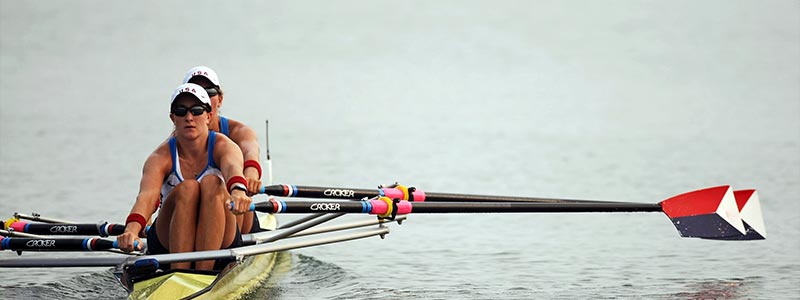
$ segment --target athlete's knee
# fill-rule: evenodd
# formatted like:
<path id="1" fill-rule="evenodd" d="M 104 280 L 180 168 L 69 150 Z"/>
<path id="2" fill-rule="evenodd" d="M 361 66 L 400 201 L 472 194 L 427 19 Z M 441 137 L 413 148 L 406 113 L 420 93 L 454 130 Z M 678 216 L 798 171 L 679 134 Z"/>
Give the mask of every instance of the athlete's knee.
<path id="1" fill-rule="evenodd" d="M 187 180 L 182 182 L 175 187 L 171 193 L 173 197 L 170 197 L 175 199 L 179 202 L 196 202 L 199 197 L 200 193 L 200 185 L 197 181 L 193 180 Z"/>
<path id="2" fill-rule="evenodd" d="M 200 184 L 203 189 L 210 188 L 217 188 L 222 185 L 224 184 L 221 178 L 217 176 L 205 176 L 201 179 Z"/>
<path id="3" fill-rule="evenodd" d="M 181 193 L 199 193 L 200 188 L 200 184 L 198 181 L 194 180 L 185 180 L 177 185 L 174 189 L 175 190 Z"/>

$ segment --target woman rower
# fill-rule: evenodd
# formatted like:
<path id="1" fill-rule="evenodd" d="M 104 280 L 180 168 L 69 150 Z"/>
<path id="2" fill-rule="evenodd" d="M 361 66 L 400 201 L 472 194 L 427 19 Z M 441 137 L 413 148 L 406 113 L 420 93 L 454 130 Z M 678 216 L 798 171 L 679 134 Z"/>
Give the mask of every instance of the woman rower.
<path id="1" fill-rule="evenodd" d="M 204 87 L 209 96 L 211 104 L 211 120 L 209 126 L 210 130 L 223 134 L 236 143 L 241 149 L 244 161 L 244 176 L 247 181 L 248 194 L 253 195 L 258 193 L 261 187 L 262 170 L 259 163 L 260 151 L 259 144 L 255 130 L 241 122 L 221 116 L 219 112 L 223 103 L 224 95 L 217 73 L 211 68 L 204 66 L 197 66 L 190 69 L 184 76 L 183 83 L 194 83 Z M 242 215 L 237 216 L 237 222 L 242 233 L 250 233 L 262 231 L 259 221 L 254 212 L 248 212 Z"/>
<path id="2" fill-rule="evenodd" d="M 240 215 L 248 211 L 251 201 L 247 194 L 246 181 L 242 175 L 243 165 L 242 152 L 236 144 L 226 137 L 209 130 L 211 105 L 207 92 L 200 86 L 190 83 L 179 86 L 172 95 L 170 117 L 175 127 L 174 135 L 155 149 L 145 162 L 138 196 L 127 220 L 125 233 L 117 237 L 121 250 L 134 251 L 134 241 L 139 241 L 139 234 L 144 230 L 149 218 L 159 209 L 158 217 L 147 234 L 148 241 L 147 254 L 154 254 L 214 250 L 239 246 L 242 242 L 234 214 Z M 225 263 L 208 260 L 195 262 L 195 268 L 203 270 L 221 269 Z M 187 269 L 191 267 L 190 261 L 170 264 L 172 269 Z"/>

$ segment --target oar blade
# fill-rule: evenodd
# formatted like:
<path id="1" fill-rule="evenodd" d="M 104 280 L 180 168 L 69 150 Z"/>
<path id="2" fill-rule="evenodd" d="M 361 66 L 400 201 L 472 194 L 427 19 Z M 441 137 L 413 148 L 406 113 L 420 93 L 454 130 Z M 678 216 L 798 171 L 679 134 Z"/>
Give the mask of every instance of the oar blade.
<path id="1" fill-rule="evenodd" d="M 745 234 L 726 238 L 732 240 L 761 240 L 766 238 L 766 228 L 764 224 L 760 202 L 757 191 L 753 189 L 748 190 L 738 190 L 733 192 L 736 199 L 737 206 L 746 230 Z"/>
<path id="2" fill-rule="evenodd" d="M 660 202 L 663 210 L 673 223 L 683 237 L 692 237 L 708 239 L 719 239 L 724 240 L 744 236 L 746 232 L 745 226 L 742 220 L 733 191 L 730 186 L 720 186 L 693 191 L 676 196 Z"/>

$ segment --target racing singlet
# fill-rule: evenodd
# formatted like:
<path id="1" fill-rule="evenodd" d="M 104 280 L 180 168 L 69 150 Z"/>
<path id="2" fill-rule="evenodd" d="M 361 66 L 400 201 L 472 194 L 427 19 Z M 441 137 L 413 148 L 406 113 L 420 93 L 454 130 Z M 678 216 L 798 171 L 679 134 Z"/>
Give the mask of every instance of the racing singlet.
<path id="1" fill-rule="evenodd" d="M 226 118 L 222 116 L 219 116 L 220 122 L 220 133 L 228 137 L 230 137 L 229 126 L 229 120 Z"/>
<path id="2" fill-rule="evenodd" d="M 177 148 L 176 138 L 174 136 L 169 139 L 169 144 L 172 161 L 172 170 L 165 179 L 162 185 L 161 192 L 161 203 L 166 198 L 175 186 L 184 181 L 184 177 L 181 172 L 179 158 Z M 214 161 L 213 156 L 213 150 L 215 143 L 217 133 L 209 130 L 208 141 L 208 162 L 204 170 L 194 179 L 199 181 L 204 177 L 210 175 L 219 177 L 223 182 L 225 181 L 219 168 Z"/>

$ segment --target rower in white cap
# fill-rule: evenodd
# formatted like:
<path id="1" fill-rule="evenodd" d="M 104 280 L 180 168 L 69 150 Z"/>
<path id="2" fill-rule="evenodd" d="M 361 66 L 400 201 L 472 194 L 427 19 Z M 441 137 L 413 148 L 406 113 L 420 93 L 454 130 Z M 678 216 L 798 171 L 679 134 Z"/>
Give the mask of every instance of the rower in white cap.
<path id="1" fill-rule="evenodd" d="M 224 98 L 224 93 L 220 85 L 219 77 L 215 71 L 206 66 L 197 66 L 190 69 L 184 76 L 183 83 L 194 83 L 204 87 L 210 97 L 211 105 L 211 120 L 209 129 L 225 135 L 237 144 L 242 151 L 244 162 L 244 176 L 247 181 L 248 195 L 256 195 L 261 187 L 262 170 L 259 161 L 260 149 L 256 131 L 239 121 L 224 117 L 219 114 Z M 237 217 L 237 222 L 242 233 L 258 232 L 262 230 L 254 212 L 248 212 Z"/>
<path id="2" fill-rule="evenodd" d="M 157 147 L 145 162 L 138 197 L 127 219 L 125 233 L 117 237 L 120 249 L 127 251 L 134 251 L 134 241 L 142 245 L 139 235 L 144 231 L 149 219 L 158 209 L 160 213 L 148 232 L 147 254 L 154 254 L 212 250 L 242 246 L 242 241 L 234 213 L 240 215 L 248 211 L 251 201 L 247 194 L 246 180 L 243 176 L 243 163 L 242 152 L 236 144 L 225 136 L 209 130 L 211 102 L 205 88 L 189 82 L 178 87 L 172 95 L 169 116 L 175 127 L 174 135 Z M 195 261 L 195 268 L 203 270 L 218 269 L 227 265 L 227 261 Z M 191 269 L 190 261 L 171 264 L 172 269 Z"/>

